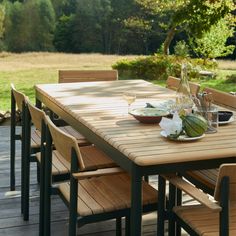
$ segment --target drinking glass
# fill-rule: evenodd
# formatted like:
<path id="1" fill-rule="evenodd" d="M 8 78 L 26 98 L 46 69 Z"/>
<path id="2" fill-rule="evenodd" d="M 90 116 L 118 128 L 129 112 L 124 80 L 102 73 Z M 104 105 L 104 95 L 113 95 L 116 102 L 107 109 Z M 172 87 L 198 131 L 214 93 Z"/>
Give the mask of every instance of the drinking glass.
<path id="1" fill-rule="evenodd" d="M 213 133 L 217 132 L 218 124 L 218 107 L 214 106 L 212 106 L 206 109 L 204 108 L 198 108 L 196 112 L 197 113 L 201 115 L 207 120 L 208 126 L 206 133 Z"/>
<path id="2" fill-rule="evenodd" d="M 136 96 L 136 94 L 132 92 L 124 92 L 123 94 L 123 98 L 127 101 L 128 105 L 128 108 L 127 113 L 129 113 L 130 107 L 133 102 L 135 102 Z"/>

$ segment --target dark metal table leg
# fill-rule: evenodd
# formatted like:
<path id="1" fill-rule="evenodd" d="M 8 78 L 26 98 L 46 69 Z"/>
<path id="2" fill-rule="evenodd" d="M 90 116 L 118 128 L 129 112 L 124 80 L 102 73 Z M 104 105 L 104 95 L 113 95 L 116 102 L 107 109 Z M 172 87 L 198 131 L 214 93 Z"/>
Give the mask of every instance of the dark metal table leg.
<path id="1" fill-rule="evenodd" d="M 142 177 L 136 167 L 133 167 L 132 174 L 131 179 L 132 177 L 131 186 L 131 218 L 130 223 L 131 221 L 131 228 L 130 226 L 131 232 L 131 236 L 141 236 L 142 226 Z"/>
<path id="2" fill-rule="evenodd" d="M 157 231 L 157 235 L 160 236 L 164 235 L 164 230 L 165 212 L 165 199 L 166 191 L 165 187 L 166 183 L 165 179 L 163 178 L 159 175 L 158 178 L 158 214 Z"/>

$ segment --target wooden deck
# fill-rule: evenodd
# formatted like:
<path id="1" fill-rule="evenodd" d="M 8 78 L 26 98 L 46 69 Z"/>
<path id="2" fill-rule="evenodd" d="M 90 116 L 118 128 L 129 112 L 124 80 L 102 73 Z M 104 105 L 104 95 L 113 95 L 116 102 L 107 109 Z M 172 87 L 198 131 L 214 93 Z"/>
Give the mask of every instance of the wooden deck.
<path id="1" fill-rule="evenodd" d="M 20 195 L 10 196 L 6 196 L 6 194 L 9 190 L 9 170 L 10 130 L 9 126 L 0 126 L 0 184 L 0 236 L 4 235 L 13 236 L 37 236 L 39 228 L 38 220 L 39 206 L 39 187 L 36 180 L 36 166 L 31 163 L 31 175 L 30 198 L 30 216 L 28 222 L 23 221 L 20 210 Z M 57 236 L 68 235 L 68 210 L 58 196 L 52 196 L 52 222 L 51 226 L 52 232 L 52 236 L 56 235 Z M 87 235 L 106 236 L 110 236 L 115 235 L 115 221 L 109 221 L 86 225 L 82 227 L 78 230 L 78 235 L 89 236 Z M 143 216 L 143 235 L 148 236 L 156 235 L 156 214 L 154 213 Z M 20 190 L 20 143 L 18 140 L 16 152 L 16 180 L 17 190 Z M 156 177 L 151 177 L 152 185 L 157 186 L 156 181 Z"/>

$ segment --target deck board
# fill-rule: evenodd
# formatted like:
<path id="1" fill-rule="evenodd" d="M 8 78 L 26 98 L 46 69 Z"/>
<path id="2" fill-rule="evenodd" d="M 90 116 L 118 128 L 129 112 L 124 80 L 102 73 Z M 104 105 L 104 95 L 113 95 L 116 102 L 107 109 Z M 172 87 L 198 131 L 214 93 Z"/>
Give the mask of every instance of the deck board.
<path id="1" fill-rule="evenodd" d="M 38 235 L 39 225 L 39 187 L 36 178 L 36 165 L 32 163 L 31 168 L 30 205 L 30 214 L 28 222 L 23 221 L 20 210 L 20 203 L 21 201 L 20 196 L 5 196 L 5 194 L 9 189 L 9 154 L 10 146 L 9 148 L 10 139 L 9 137 L 10 131 L 8 126 L 0 126 L 0 134 L 1 138 L 0 143 L 0 216 L 0 236 L 4 235 L 13 236 L 33 236 Z M 52 202 L 51 235 L 62 236 L 68 235 L 68 211 L 66 207 L 58 196 L 52 196 Z M 78 235 L 89 236 L 110 236 L 115 235 L 115 220 L 110 220 L 110 221 L 95 223 L 84 226 L 78 229 Z M 143 216 L 143 236 L 152 236 L 156 235 L 156 213 L 152 213 Z M 16 149 L 16 190 L 20 190 L 20 142 L 17 142 Z M 151 183 L 153 186 L 157 186 L 157 177 L 153 176 L 151 179 Z"/>

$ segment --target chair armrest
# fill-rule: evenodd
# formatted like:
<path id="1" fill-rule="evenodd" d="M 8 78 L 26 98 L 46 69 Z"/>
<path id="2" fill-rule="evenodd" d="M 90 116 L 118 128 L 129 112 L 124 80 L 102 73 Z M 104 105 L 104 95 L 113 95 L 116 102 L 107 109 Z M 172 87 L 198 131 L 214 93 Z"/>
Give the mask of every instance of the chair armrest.
<path id="1" fill-rule="evenodd" d="M 180 177 L 175 175 L 162 175 L 162 177 L 169 181 L 172 184 L 189 195 L 202 204 L 214 211 L 219 212 L 220 212 L 222 208 L 215 202 L 211 201 L 207 195 L 191 184 Z"/>
<path id="2" fill-rule="evenodd" d="M 75 173 L 73 175 L 74 178 L 80 180 L 93 177 L 97 177 L 107 175 L 112 175 L 126 172 L 124 170 L 118 167 L 116 168 L 108 168 L 100 169 L 93 171 L 87 171 L 83 172 Z"/>

